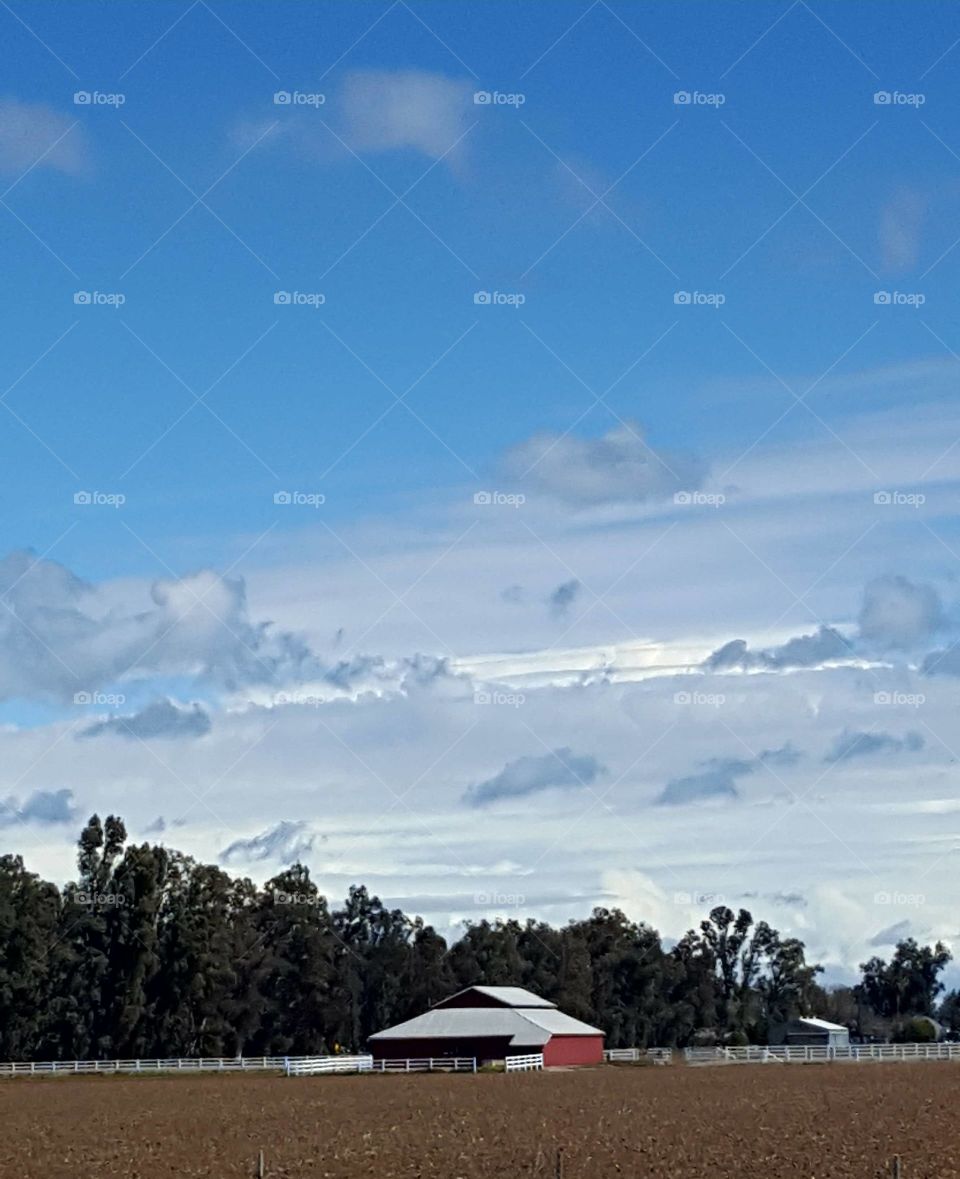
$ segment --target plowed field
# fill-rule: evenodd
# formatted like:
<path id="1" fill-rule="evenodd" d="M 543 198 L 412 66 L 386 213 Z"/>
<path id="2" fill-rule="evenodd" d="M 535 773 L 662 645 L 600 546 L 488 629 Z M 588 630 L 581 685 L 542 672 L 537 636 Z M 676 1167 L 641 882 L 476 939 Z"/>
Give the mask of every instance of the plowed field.
<path id="1" fill-rule="evenodd" d="M 499 1075 L 282 1078 L 269 1076 L 9 1080 L 0 1082 L 0 1175 L 18 1179 L 99 1179 L 103 1177 L 205 1176 L 211 1179 L 255 1175 L 258 1152 L 263 1149 L 267 1179 L 289 1176 L 342 1179 L 364 1176 L 443 1179 L 538 1176 L 569 1179 L 604 1179 L 615 1176 L 682 1179 L 795 1179 L 890 1176 L 893 1155 L 901 1155 L 903 1179 L 960 1179 L 960 1068 L 955 1064 L 778 1065 L 689 1068 L 678 1064 L 665 1068 L 609 1067 L 593 1070 Z"/>

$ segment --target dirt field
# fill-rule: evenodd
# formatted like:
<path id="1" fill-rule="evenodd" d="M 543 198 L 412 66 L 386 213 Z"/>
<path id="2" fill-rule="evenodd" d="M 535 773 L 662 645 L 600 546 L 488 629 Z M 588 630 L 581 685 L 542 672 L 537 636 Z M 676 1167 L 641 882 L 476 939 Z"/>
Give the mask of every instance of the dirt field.
<path id="1" fill-rule="evenodd" d="M 557 1148 L 561 1146 L 563 1179 L 604 1179 L 619 1176 L 683 1179 L 795 1179 L 889 1176 L 892 1155 L 901 1154 L 903 1179 L 960 1178 L 960 1068 L 956 1064 L 874 1065 L 623 1068 L 502 1075 L 281 1078 L 259 1077 L 19 1079 L 0 1082 L 0 1175 L 28 1179 L 181 1176 L 252 1176 L 263 1148 L 268 1179 L 288 1176 L 342 1179 L 364 1176 L 444 1179 L 557 1175 Z"/>

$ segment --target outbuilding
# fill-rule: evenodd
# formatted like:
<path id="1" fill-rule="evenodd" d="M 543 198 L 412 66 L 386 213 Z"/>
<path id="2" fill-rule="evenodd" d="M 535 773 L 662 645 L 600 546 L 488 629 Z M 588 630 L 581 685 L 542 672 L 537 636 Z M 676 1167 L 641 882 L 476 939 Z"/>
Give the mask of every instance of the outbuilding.
<path id="1" fill-rule="evenodd" d="M 519 987 L 472 986 L 442 1000 L 422 1015 L 374 1034 L 368 1041 L 375 1060 L 410 1059 L 429 1057 L 473 1057 L 480 1064 L 501 1061 L 508 1056 L 543 1053 L 545 1067 L 600 1064 L 603 1060 L 604 1032 L 558 1010 L 555 1004 Z"/>
<path id="2" fill-rule="evenodd" d="M 789 1021 L 783 1026 L 776 1042 L 792 1046 L 849 1047 L 849 1031 L 846 1027 L 819 1018 L 798 1018 Z"/>

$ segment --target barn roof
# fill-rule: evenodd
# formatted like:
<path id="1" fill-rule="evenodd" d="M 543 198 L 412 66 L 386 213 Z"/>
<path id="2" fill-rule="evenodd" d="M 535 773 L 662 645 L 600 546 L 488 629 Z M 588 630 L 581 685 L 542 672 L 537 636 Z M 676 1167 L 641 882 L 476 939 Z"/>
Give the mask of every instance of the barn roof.
<path id="1" fill-rule="evenodd" d="M 844 1026 L 818 1018 L 808 1017 L 797 1018 L 796 1022 L 815 1029 L 830 1031 L 844 1031 L 849 1030 Z"/>
<path id="2" fill-rule="evenodd" d="M 602 1031 L 565 1014 L 552 1007 L 520 1009 L 516 1007 L 493 1008 L 443 1007 L 433 1009 L 421 1015 L 370 1036 L 371 1041 L 435 1039 L 498 1038 L 509 1037 L 510 1046 L 537 1046 L 546 1044 L 552 1035 L 603 1035 Z"/>
<path id="3" fill-rule="evenodd" d="M 506 1007 L 515 1008 L 556 1008 L 555 1004 L 524 988 L 513 986 L 491 986 L 475 985 L 463 989 L 435 1004 L 435 1008 L 440 1008 L 457 1005 L 457 1000 L 472 993 L 479 993 Z"/>

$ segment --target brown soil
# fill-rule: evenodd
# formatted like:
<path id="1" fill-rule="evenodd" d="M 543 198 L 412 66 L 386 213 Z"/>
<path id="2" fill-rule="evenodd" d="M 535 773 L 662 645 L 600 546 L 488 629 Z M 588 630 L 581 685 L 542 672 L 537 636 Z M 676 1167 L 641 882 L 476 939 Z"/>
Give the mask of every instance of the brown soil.
<path id="1" fill-rule="evenodd" d="M 612 1067 L 538 1074 L 286 1078 L 269 1076 L 173 1078 L 92 1078 L 0 1081 L 0 1175 L 28 1179 L 73 1179 L 255 1176 L 258 1150 L 264 1151 L 266 1177 L 470 1179 L 533 1176 L 554 1179 L 562 1171 L 563 1179 L 604 1179 L 615 1176 L 668 1179 L 816 1179 L 890 1176 L 893 1155 L 902 1156 L 902 1179 L 960 1179 L 960 1069 L 954 1064 L 866 1064 L 862 1065 L 750 1066 L 708 1069 Z"/>

